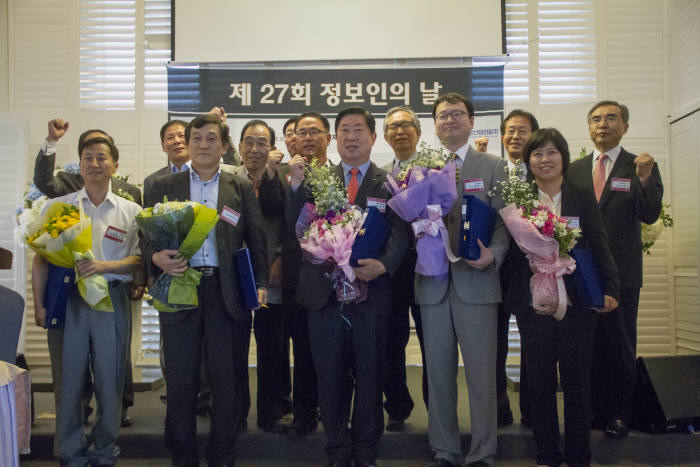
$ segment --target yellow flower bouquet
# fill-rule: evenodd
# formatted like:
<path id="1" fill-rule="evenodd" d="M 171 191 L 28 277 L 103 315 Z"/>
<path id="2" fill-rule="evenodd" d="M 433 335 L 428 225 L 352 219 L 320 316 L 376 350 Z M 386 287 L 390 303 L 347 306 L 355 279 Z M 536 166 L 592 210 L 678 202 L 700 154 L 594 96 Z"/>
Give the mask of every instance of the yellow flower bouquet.
<path id="1" fill-rule="evenodd" d="M 77 261 L 84 258 L 94 258 L 91 251 L 92 245 L 92 237 L 91 220 L 83 212 L 73 205 L 60 202 L 54 202 L 42 213 L 26 226 L 23 240 L 26 245 L 53 265 L 66 268 L 74 268 Z M 113 307 L 109 294 L 109 288 L 108 283 L 102 275 L 92 275 L 88 277 L 80 277 L 76 275 L 78 288 L 82 297 L 93 309 L 112 313 Z"/>

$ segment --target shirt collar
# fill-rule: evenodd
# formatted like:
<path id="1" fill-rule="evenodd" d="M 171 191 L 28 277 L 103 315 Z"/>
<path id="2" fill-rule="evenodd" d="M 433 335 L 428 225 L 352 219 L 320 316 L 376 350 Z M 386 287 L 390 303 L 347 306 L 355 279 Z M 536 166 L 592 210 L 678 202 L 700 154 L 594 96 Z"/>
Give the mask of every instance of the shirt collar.
<path id="1" fill-rule="evenodd" d="M 206 181 L 202 181 L 200 177 L 198 175 L 195 170 L 189 170 L 190 178 L 190 182 L 201 183 L 218 182 L 221 173 L 220 168 L 219 168 L 215 174 L 210 180 Z"/>
<path id="2" fill-rule="evenodd" d="M 106 196 L 104 201 L 99 206 L 95 206 L 90 199 L 84 186 L 77 193 L 77 201 L 85 201 L 91 205 L 96 207 L 100 206 L 105 202 L 109 202 L 112 206 L 116 206 L 117 202 L 117 196 L 112 191 L 112 181 L 110 180 Z"/>
<path id="3" fill-rule="evenodd" d="M 621 151 L 621 146 L 619 145 L 605 152 L 611 162 L 614 164 Z M 598 160 L 599 156 L 603 153 L 597 149 L 594 149 L 593 158 L 594 165 Z"/>
<path id="4" fill-rule="evenodd" d="M 460 160 L 462 164 L 463 164 L 466 158 L 466 156 L 469 150 L 469 143 L 466 143 L 466 144 L 455 151 L 453 152 L 446 148 L 444 149 L 447 149 L 448 153 L 454 153 Z"/>
<path id="5" fill-rule="evenodd" d="M 417 152 L 414 152 L 411 156 L 404 160 L 401 160 L 396 157 L 395 158 L 393 162 L 393 167 L 395 167 L 403 162 L 405 163 L 414 159 L 417 157 Z"/>
<path id="6" fill-rule="evenodd" d="M 172 163 L 169 163 L 169 165 L 171 173 L 177 173 L 181 172 L 185 170 L 190 170 L 191 168 L 191 161 L 188 161 L 182 165 L 179 169 Z"/>
<path id="7" fill-rule="evenodd" d="M 364 163 L 357 167 L 362 175 L 362 177 L 364 177 L 371 163 L 370 159 L 368 161 Z M 341 161 L 341 162 L 343 169 L 343 173 L 346 174 L 350 171 L 350 169 L 354 167 L 354 166 L 349 165 L 344 162 Z"/>

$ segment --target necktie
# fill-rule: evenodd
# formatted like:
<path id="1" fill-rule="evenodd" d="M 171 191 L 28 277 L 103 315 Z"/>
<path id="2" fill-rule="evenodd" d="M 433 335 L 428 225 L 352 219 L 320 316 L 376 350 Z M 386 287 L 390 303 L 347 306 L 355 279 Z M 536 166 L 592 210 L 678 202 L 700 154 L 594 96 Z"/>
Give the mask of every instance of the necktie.
<path id="1" fill-rule="evenodd" d="M 347 188 L 347 192 L 350 204 L 354 204 L 355 198 L 357 194 L 359 186 L 357 175 L 360 169 L 355 168 L 351 168 L 350 171 L 352 175 L 348 184 Z"/>
<path id="2" fill-rule="evenodd" d="M 609 157 L 605 154 L 601 154 L 598 159 L 594 173 L 593 178 L 594 191 L 597 201 L 601 201 L 600 200 L 606 181 L 606 177 L 605 160 Z"/>

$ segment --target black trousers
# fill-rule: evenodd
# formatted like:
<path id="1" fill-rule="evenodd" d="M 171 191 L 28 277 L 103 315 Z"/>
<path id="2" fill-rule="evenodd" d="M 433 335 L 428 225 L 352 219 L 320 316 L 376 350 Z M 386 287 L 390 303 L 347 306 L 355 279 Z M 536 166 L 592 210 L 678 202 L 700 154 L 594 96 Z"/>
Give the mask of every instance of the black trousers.
<path id="1" fill-rule="evenodd" d="M 345 463 L 354 459 L 373 462 L 377 457 L 379 444 L 383 431 L 382 388 L 383 374 L 382 363 L 386 346 L 385 337 L 386 313 L 390 306 L 388 294 L 375 289 L 370 282 L 369 296 L 367 300 L 358 304 L 340 305 L 333 294 L 324 308 L 309 312 L 309 326 L 312 350 L 318 378 L 320 412 L 326 438 L 326 451 L 329 461 Z"/>
<path id="2" fill-rule="evenodd" d="M 247 376 L 251 321 L 234 321 L 224 305 L 218 274 L 210 277 L 202 277 L 198 288 L 199 308 L 172 313 L 163 312 L 159 314 L 168 382 L 168 389 L 165 434 L 166 448 L 171 452 L 173 464 L 198 463 L 196 421 L 197 397 L 200 385 L 200 366 L 202 341 L 206 350 L 206 366 L 210 377 L 212 397 L 211 423 L 206 455 L 207 462 L 211 464 L 226 464 L 235 462 L 234 447 L 239 426 L 245 415 L 245 399 L 248 394 Z"/>
<path id="3" fill-rule="evenodd" d="M 506 410 L 510 410 L 510 403 L 507 392 L 506 362 L 508 351 L 509 324 L 511 313 L 501 302 L 498 307 L 497 336 L 497 350 L 496 373 L 498 413 Z M 520 392 L 519 405 L 522 418 L 529 419 L 529 399 L 526 394 L 528 382 L 527 375 L 527 365 L 525 357 L 525 348 L 523 340 L 521 338 L 520 379 Z M 516 320 L 520 330 L 520 321 L 516 315 Z"/>
<path id="4" fill-rule="evenodd" d="M 384 408 L 391 419 L 404 420 L 410 416 L 414 403 L 407 386 L 406 363 L 406 346 L 410 337 L 410 330 L 409 309 L 414 321 L 421 351 L 423 365 L 422 386 L 422 394 L 426 409 L 428 392 L 427 379 L 427 368 L 425 362 L 420 311 L 419 306 L 408 301 L 398 302 L 392 300 L 392 311 L 387 315 L 386 354 L 384 368 Z"/>
<path id="5" fill-rule="evenodd" d="M 640 288 L 620 289 L 620 298 L 618 308 L 609 313 L 597 314 L 597 326 L 593 351 L 592 394 L 592 413 L 595 420 L 604 423 L 615 417 L 629 423 L 633 404 L 636 376 L 637 322 Z"/>
<path id="6" fill-rule="evenodd" d="M 253 327 L 256 341 L 258 386 L 257 387 L 257 409 L 258 423 L 268 424 L 282 417 L 283 413 L 282 400 L 284 396 L 283 380 L 285 366 L 283 340 L 284 318 L 284 306 L 279 304 L 268 304 L 269 308 L 262 308 L 254 312 Z"/>
<path id="7" fill-rule="evenodd" d="M 590 412 L 590 380 L 592 348 L 596 321 L 596 312 L 569 307 L 564 318 L 560 322 L 547 315 L 539 315 L 531 308 L 521 318 L 520 332 L 527 348 L 525 355 L 528 369 L 530 406 L 533 431 L 537 447 L 536 463 L 541 465 L 558 466 L 565 461 L 571 466 L 589 465 L 591 457 L 590 444 L 591 419 Z M 564 397 L 565 446 L 563 456 L 559 446 L 559 429 L 556 394 L 557 388 L 557 363 Z"/>
<path id="8" fill-rule="evenodd" d="M 298 281 L 298 276 L 301 265 L 301 253 L 296 251 L 288 252 L 284 251 L 282 263 L 283 279 L 283 302 L 286 307 L 286 324 L 293 343 L 293 351 L 294 361 L 292 391 L 293 395 L 293 411 L 294 419 L 302 423 L 306 423 L 316 419 L 318 410 L 318 395 L 317 378 L 312 357 L 310 342 L 308 320 L 308 310 L 295 302 L 296 289 Z"/>

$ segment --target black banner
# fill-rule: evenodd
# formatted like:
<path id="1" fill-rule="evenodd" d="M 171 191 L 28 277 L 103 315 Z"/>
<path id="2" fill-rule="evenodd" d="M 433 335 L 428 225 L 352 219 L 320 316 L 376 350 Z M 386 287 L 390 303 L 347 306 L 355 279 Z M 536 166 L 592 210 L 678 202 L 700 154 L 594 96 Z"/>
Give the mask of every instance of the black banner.
<path id="1" fill-rule="evenodd" d="M 215 106 L 223 106 L 230 117 L 283 117 L 309 111 L 316 111 L 330 116 L 349 106 L 362 106 L 377 116 L 383 116 L 389 108 L 400 105 L 409 105 L 421 116 L 431 115 L 433 104 L 439 95 L 452 91 L 459 92 L 470 98 L 474 104 L 476 112 L 503 111 L 503 67 L 420 68 L 314 69 L 251 69 L 197 68 L 173 65 L 168 67 L 168 111 L 172 114 L 190 114 L 205 113 Z"/>

